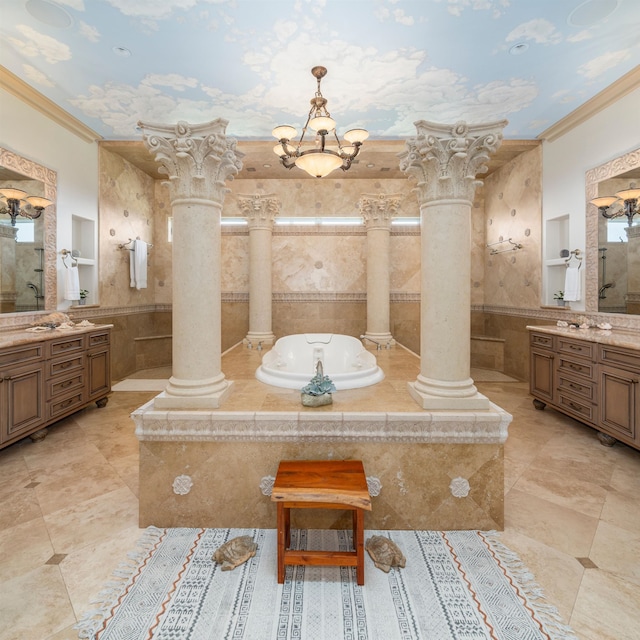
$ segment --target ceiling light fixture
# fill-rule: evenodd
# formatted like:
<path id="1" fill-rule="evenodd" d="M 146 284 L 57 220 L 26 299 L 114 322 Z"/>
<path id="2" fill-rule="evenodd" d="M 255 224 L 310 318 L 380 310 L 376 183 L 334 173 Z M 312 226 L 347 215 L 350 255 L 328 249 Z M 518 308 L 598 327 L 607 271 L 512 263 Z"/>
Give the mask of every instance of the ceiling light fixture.
<path id="1" fill-rule="evenodd" d="M 284 167 L 289 169 L 296 165 L 314 177 L 324 177 L 339 167 L 346 172 L 351 166 L 352 162 L 359 152 L 362 144 L 370 135 L 363 129 L 353 129 L 346 132 L 344 138 L 347 144 L 340 142 L 335 128 L 336 124 L 326 107 L 327 101 L 322 95 L 320 88 L 321 80 L 327 73 L 327 68 L 315 65 L 310 72 L 317 80 L 317 90 L 310 102 L 311 106 L 307 119 L 298 142 L 292 141 L 298 131 L 290 125 L 280 125 L 271 132 L 280 143 L 274 147 L 274 152 L 279 156 Z M 302 146 L 308 127 L 316 132 L 314 145 Z M 326 146 L 327 137 L 333 134 L 337 146 Z"/>
<path id="2" fill-rule="evenodd" d="M 640 188 L 631 188 L 619 191 L 613 196 L 604 196 L 595 198 L 589 201 L 596 206 L 603 217 L 610 219 L 626 216 L 628 220 L 628 227 L 632 226 L 634 216 L 640 213 L 639 203 L 640 197 Z M 622 209 L 614 210 L 612 206 L 622 204 Z"/>
<path id="3" fill-rule="evenodd" d="M 40 217 L 44 208 L 53 203 L 49 199 L 38 196 L 27 196 L 26 192 L 20 189 L 10 188 L 0 188 L 0 196 L 6 200 L 5 206 L 0 207 L 0 214 L 10 215 L 11 219 L 11 226 L 16 226 L 16 217 L 21 216 L 33 220 Z M 27 211 L 21 207 L 22 202 L 28 203 L 35 212 L 31 211 Z"/>

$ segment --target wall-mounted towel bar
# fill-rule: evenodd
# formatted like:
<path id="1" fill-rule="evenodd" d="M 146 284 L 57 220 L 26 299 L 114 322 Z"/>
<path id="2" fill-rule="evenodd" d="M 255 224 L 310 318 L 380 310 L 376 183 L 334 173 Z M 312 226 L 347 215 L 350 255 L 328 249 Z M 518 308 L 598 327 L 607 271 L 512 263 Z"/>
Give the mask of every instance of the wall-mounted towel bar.
<path id="1" fill-rule="evenodd" d="M 80 252 L 76 250 L 72 250 L 62 249 L 60 252 L 62 256 L 62 261 L 65 267 L 69 267 L 66 261 L 66 258 L 69 257 L 71 261 L 71 266 L 77 266 L 78 262 L 77 258 L 80 256 Z"/>
<path id="2" fill-rule="evenodd" d="M 505 252 L 512 251 L 516 251 L 522 249 L 523 247 L 522 243 L 517 243 L 512 240 L 512 238 L 508 238 L 507 240 L 500 240 L 496 242 L 492 243 L 486 245 L 487 248 L 498 245 L 508 243 L 512 246 L 504 249 L 491 249 L 490 255 L 494 255 Z"/>
<path id="3" fill-rule="evenodd" d="M 139 235 L 135 239 L 129 238 L 127 242 L 118 244 L 118 248 L 121 249 L 125 249 L 130 251 L 134 251 L 133 247 L 126 246 L 130 244 L 131 244 L 136 240 L 140 240 L 140 239 Z M 152 248 L 154 244 L 150 243 L 146 243 L 148 248 Z"/>

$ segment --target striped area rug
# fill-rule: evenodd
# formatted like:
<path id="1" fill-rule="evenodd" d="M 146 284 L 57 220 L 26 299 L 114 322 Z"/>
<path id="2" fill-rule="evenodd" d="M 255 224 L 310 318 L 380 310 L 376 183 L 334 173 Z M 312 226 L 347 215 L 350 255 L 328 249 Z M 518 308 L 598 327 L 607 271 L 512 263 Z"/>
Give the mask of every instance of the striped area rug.
<path id="1" fill-rule="evenodd" d="M 356 585 L 354 567 L 288 567 L 284 585 L 276 584 L 276 530 L 252 529 L 148 529 L 138 551 L 130 555 L 131 562 L 120 569 L 119 576 L 101 595 L 96 609 L 87 613 L 78 626 L 80 638 L 96 640 L 365 640 L 575 640 L 575 635 L 560 620 L 555 608 L 547 604 L 532 579 L 515 554 L 501 544 L 496 533 L 472 531 L 365 531 L 365 539 L 374 534 L 389 536 L 407 556 L 406 568 L 383 573 L 367 556 L 364 587 Z M 234 570 L 222 572 L 211 556 L 222 543 L 241 535 L 251 535 L 258 546 L 256 556 Z M 292 543 L 296 548 L 350 550 L 350 532 L 323 530 L 292 530 Z"/>

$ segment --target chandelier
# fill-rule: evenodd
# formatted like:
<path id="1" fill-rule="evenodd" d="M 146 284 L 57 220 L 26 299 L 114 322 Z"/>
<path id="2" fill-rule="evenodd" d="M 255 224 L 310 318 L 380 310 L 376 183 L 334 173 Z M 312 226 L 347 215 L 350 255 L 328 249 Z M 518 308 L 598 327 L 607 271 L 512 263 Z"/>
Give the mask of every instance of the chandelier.
<path id="1" fill-rule="evenodd" d="M 634 216 L 640 213 L 639 203 L 640 195 L 640 189 L 636 188 L 631 188 L 619 191 L 613 196 L 604 196 L 591 199 L 590 203 L 596 205 L 603 217 L 610 219 L 626 216 L 628 220 L 628 227 L 632 226 Z M 622 204 L 622 208 L 615 210 L 612 207 L 617 204 Z"/>
<path id="2" fill-rule="evenodd" d="M 311 107 L 299 141 L 292 140 L 297 134 L 297 129 L 288 125 L 281 125 L 274 128 L 272 133 L 279 142 L 273 150 L 279 156 L 284 167 L 289 169 L 296 165 L 313 177 L 323 177 L 340 167 L 344 172 L 351 167 L 352 162 L 359 152 L 362 144 L 368 137 L 368 132 L 363 129 L 353 129 L 346 132 L 344 136 L 345 142 L 341 143 L 335 129 L 336 124 L 326 107 L 327 101 L 322 95 L 320 88 L 321 80 L 327 73 L 327 68 L 315 65 L 310 72 L 317 80 L 317 90 L 310 102 Z M 315 140 L 309 144 L 303 144 L 308 128 L 315 130 Z"/>
<path id="3" fill-rule="evenodd" d="M 0 188 L 0 196 L 7 202 L 3 202 L 4 206 L 0 208 L 0 214 L 8 214 L 11 218 L 11 225 L 16 226 L 16 217 L 21 216 L 33 220 L 40 217 L 45 207 L 51 205 L 52 201 L 46 198 L 38 196 L 27 196 L 26 192 L 20 189 L 10 187 L 6 188 Z M 31 211 L 26 210 L 20 205 L 24 202 L 30 205 Z"/>

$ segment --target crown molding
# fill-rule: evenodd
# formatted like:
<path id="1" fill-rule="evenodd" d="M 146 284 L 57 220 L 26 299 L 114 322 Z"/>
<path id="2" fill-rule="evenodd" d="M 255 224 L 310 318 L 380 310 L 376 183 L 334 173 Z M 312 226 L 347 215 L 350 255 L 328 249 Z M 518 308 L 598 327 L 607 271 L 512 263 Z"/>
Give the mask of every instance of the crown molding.
<path id="1" fill-rule="evenodd" d="M 56 123 L 87 142 L 95 142 L 103 137 L 87 126 L 39 92 L 4 67 L 0 65 L 0 87 L 21 100 L 26 104 L 38 111 Z"/>
<path id="2" fill-rule="evenodd" d="M 537 136 L 538 139 L 551 142 L 564 135 L 596 114 L 614 103 L 621 98 L 640 87 L 640 64 L 599 93 Z"/>

